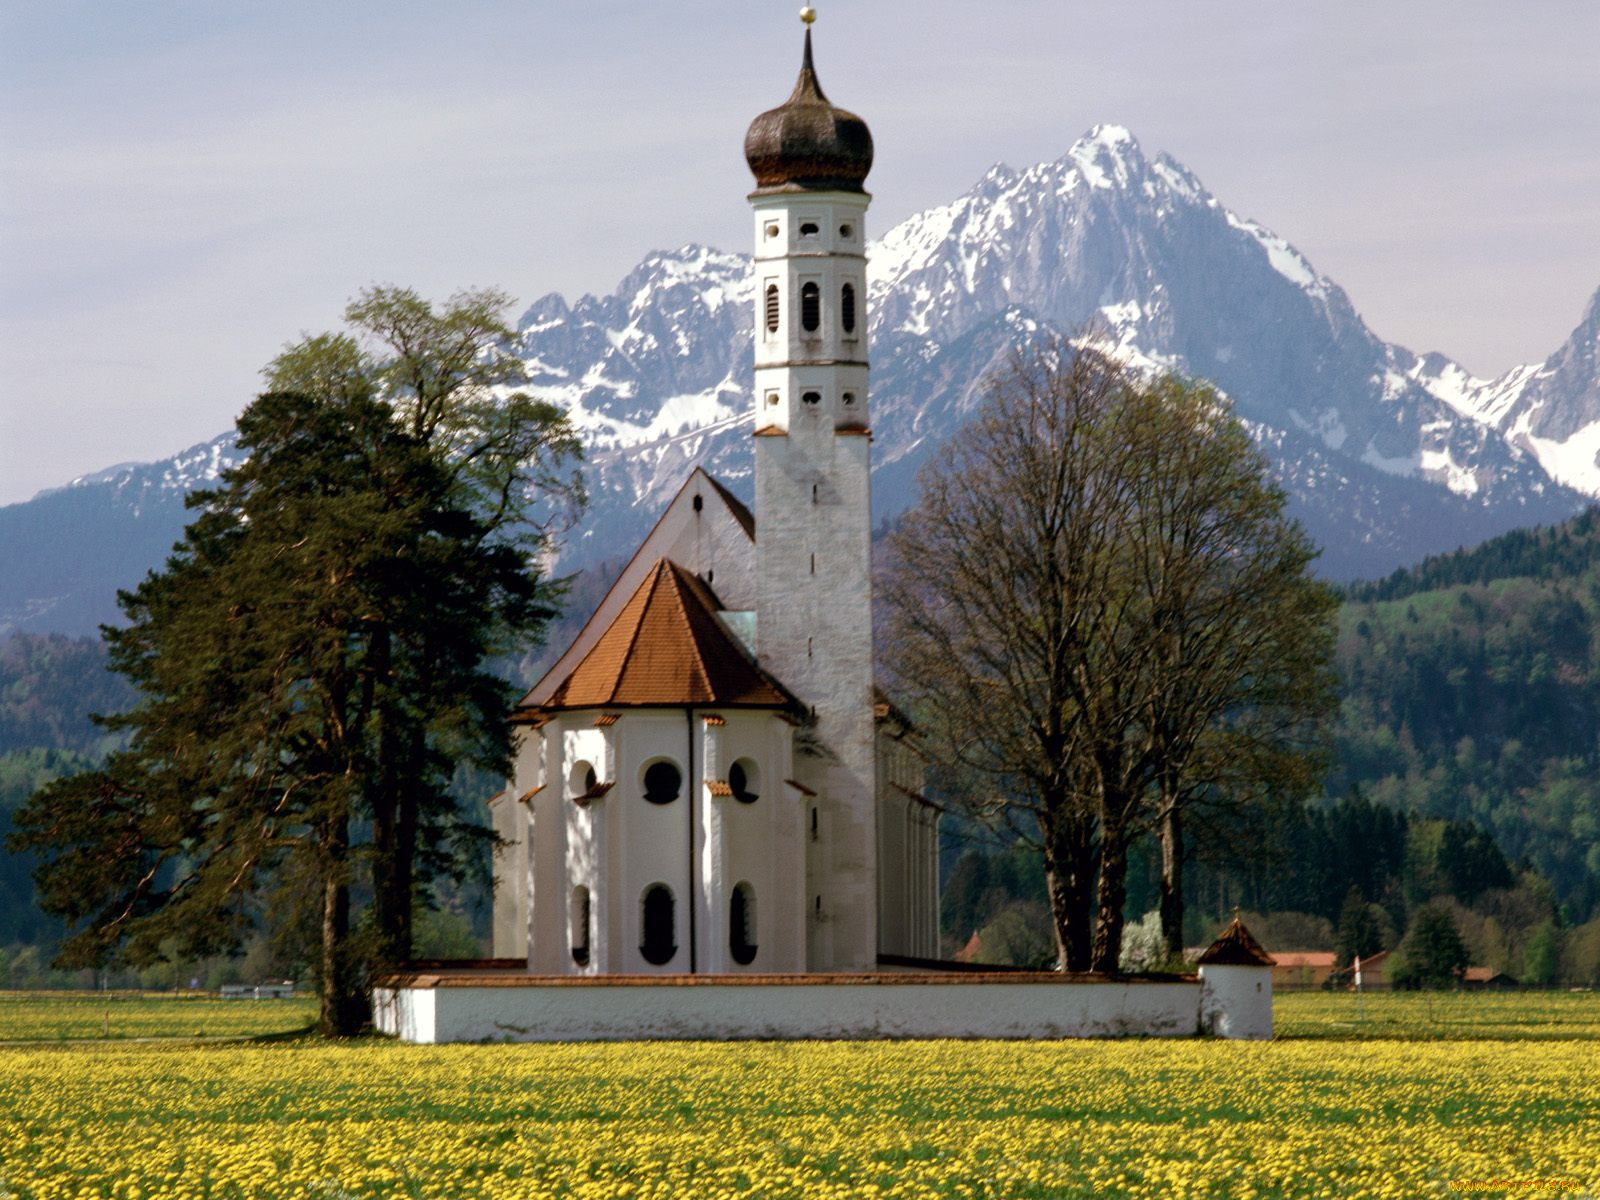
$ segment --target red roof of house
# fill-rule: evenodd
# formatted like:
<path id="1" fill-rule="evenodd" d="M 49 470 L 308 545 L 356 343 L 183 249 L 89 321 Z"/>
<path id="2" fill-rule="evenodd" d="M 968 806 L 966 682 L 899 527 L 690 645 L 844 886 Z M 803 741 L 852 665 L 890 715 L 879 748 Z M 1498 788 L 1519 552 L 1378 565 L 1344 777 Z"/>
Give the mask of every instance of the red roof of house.
<path id="1" fill-rule="evenodd" d="M 538 711 L 590 708 L 706 705 L 784 708 L 795 703 L 781 685 L 754 663 L 716 616 L 720 606 L 705 582 L 677 564 L 661 558 L 595 644 L 542 704 L 517 710 L 519 716 Z"/>
<path id="2" fill-rule="evenodd" d="M 1291 968 L 1333 968 L 1336 960 L 1335 952 L 1285 952 L 1279 951 L 1272 954 L 1276 966 Z"/>

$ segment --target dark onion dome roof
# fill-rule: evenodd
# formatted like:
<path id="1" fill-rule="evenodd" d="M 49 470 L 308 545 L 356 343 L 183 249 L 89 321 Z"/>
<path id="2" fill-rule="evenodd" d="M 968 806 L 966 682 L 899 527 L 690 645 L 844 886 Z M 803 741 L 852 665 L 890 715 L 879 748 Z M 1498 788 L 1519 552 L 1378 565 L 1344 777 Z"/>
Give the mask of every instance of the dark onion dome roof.
<path id="1" fill-rule="evenodd" d="M 803 191 L 831 191 L 864 192 L 862 185 L 873 162 L 873 140 L 866 124 L 860 117 L 830 104 L 820 87 L 813 64 L 810 28 L 806 28 L 803 63 L 795 88 L 785 104 L 759 115 L 750 126 L 745 139 L 745 155 L 758 184 L 754 194 Z"/>

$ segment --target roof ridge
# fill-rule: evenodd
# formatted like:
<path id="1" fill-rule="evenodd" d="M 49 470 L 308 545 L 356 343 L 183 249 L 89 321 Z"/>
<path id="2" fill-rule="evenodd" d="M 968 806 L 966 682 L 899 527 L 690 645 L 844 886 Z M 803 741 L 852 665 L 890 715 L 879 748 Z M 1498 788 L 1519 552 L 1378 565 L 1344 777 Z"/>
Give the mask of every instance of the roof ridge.
<path id="1" fill-rule="evenodd" d="M 714 692 L 711 681 L 711 673 L 706 663 L 699 637 L 693 636 L 694 626 L 693 616 L 689 611 L 686 593 L 691 590 L 683 576 L 688 573 L 681 565 L 670 559 L 663 559 L 671 572 L 675 584 L 674 593 L 684 625 L 692 634 L 687 640 L 692 652 L 694 669 L 698 671 L 700 679 L 708 694 Z"/>
<path id="2" fill-rule="evenodd" d="M 672 565 L 669 559 L 663 556 L 656 561 L 640 588 L 635 592 L 635 597 L 643 596 L 633 627 L 628 636 L 626 651 L 621 657 L 609 696 L 612 703 L 621 689 L 623 680 L 631 663 L 663 573 L 669 572 Z"/>

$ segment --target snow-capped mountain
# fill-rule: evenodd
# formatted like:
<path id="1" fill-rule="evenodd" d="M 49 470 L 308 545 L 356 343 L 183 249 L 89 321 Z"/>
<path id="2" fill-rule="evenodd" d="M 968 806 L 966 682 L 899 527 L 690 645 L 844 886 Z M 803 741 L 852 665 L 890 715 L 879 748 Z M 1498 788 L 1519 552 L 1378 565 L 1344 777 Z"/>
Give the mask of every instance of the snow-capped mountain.
<path id="1" fill-rule="evenodd" d="M 915 470 L 980 404 L 985 376 L 1028 341 L 1085 329 L 1142 361 L 1209 380 L 1228 395 L 1276 467 L 1298 515 L 1325 550 L 1320 569 L 1332 578 L 1371 576 L 1516 526 L 1563 519 L 1600 490 L 1600 296 L 1566 346 L 1548 361 L 1491 381 L 1475 380 L 1452 361 L 1383 342 L 1366 327 L 1343 291 L 1278 235 L 1224 207 L 1189 170 L 1165 155 L 1149 159 L 1126 129 L 1103 125 L 1078 140 L 1061 159 L 1019 171 L 996 165 L 963 197 L 905 220 L 868 248 L 876 516 L 891 518 L 915 498 Z M 567 405 L 588 440 L 591 510 L 566 556 L 573 567 L 631 549 L 693 463 L 702 463 L 748 496 L 753 285 L 747 256 L 688 246 L 648 256 L 608 297 L 538 299 L 519 321 L 519 346 L 536 392 Z M 0 512 L 0 549 L 26 562 L 44 552 L 45 538 L 14 539 L 67 497 L 120 513 L 117 522 L 163 520 L 163 549 L 181 528 L 181 507 L 165 503 L 229 461 L 232 440 L 224 438 L 154 466 L 117 468 Z M 0 586 L 0 626 L 70 630 L 71 589 L 47 571 L 30 582 Z M 110 619 L 110 593 L 139 575 L 98 573 L 99 619 Z"/>

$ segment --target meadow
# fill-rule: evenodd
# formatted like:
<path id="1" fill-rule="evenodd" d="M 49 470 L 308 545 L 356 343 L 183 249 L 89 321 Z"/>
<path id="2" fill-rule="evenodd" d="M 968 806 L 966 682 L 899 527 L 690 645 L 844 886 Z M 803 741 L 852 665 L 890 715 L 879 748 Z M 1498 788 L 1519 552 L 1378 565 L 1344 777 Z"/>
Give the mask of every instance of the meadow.
<path id="1" fill-rule="evenodd" d="M 413 1047 L 375 1040 L 336 1045 L 283 1036 L 271 1002 L 233 1002 L 268 1040 L 135 1042 L 113 1038 L 0 1046 L 0 1197 L 641 1197 L 717 1198 L 1199 1196 L 1444 1196 L 1466 1184 L 1543 1182 L 1593 1196 L 1600 1187 L 1600 995 L 1366 996 L 1359 1011 L 1352 996 L 1280 996 L 1276 1042 L 1197 1041 L 655 1044 Z M 12 1038 L 23 1001 L 0 1005 L 0 1038 Z"/>

